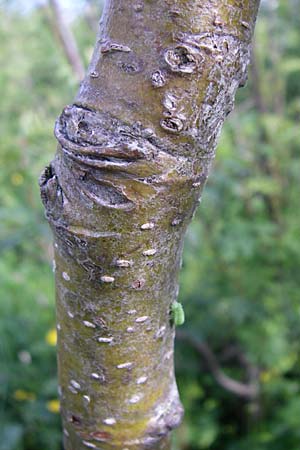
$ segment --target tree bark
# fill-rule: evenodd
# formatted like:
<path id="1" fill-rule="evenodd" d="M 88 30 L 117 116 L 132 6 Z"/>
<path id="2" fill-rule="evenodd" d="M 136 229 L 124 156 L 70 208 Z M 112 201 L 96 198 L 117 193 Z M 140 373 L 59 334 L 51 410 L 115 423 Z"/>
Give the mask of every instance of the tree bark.
<path id="1" fill-rule="evenodd" d="M 61 409 L 64 426 L 64 445 L 66 450 L 102 449 L 107 450 L 170 449 L 170 430 L 180 424 L 184 412 L 179 400 L 174 374 L 173 353 L 175 329 L 169 313 L 178 293 L 178 278 L 185 232 L 199 201 L 215 152 L 216 142 L 225 118 L 231 110 L 237 88 L 244 84 L 250 52 L 250 46 L 259 0 L 109 0 L 106 4 L 93 57 L 86 77 L 73 104 L 64 109 L 56 124 L 55 133 L 59 144 L 55 160 L 45 170 L 40 179 L 42 197 L 54 235 L 57 302 L 58 357 Z"/>

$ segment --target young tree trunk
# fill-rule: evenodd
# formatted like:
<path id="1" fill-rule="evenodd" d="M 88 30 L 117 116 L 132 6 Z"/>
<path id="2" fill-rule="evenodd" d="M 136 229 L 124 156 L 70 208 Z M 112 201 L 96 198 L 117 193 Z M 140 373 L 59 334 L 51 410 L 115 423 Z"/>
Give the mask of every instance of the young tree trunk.
<path id="1" fill-rule="evenodd" d="M 64 426 L 64 444 L 66 450 L 102 449 L 107 450 L 170 449 L 169 432 L 180 424 L 183 412 L 178 396 L 173 367 L 174 323 L 169 313 L 178 293 L 178 278 L 185 232 L 197 205 L 215 153 L 216 141 L 225 118 L 231 110 L 237 88 L 245 83 L 251 41 L 259 0 L 109 0 L 105 8 L 93 57 L 86 77 L 73 104 L 64 109 L 56 124 L 55 133 L 59 143 L 56 158 L 45 170 L 40 181 L 42 196 L 55 241 L 59 380 L 61 393 L 61 409 Z"/>

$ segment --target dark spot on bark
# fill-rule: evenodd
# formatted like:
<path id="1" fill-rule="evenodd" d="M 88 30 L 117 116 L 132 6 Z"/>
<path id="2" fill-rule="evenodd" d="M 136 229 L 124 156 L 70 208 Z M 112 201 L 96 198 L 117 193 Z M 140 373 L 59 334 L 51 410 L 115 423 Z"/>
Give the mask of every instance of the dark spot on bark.
<path id="1" fill-rule="evenodd" d="M 89 126 L 87 122 L 82 120 L 82 122 L 81 120 L 78 124 L 78 129 L 80 130 L 87 131 L 89 130 Z"/>
<path id="2" fill-rule="evenodd" d="M 129 74 L 129 75 L 133 75 L 141 71 L 141 69 L 138 64 L 137 64 L 133 62 L 122 62 L 118 64 L 118 65 L 122 71 Z"/>
<path id="3" fill-rule="evenodd" d="M 123 72 L 127 73 L 128 74 L 134 74 L 138 72 L 139 72 L 139 67 L 133 64 L 127 63 L 129 64 L 122 62 L 124 63 L 120 63 L 119 66 Z"/>
<path id="4" fill-rule="evenodd" d="M 158 70 L 154 72 L 153 72 L 151 76 L 151 80 L 152 84 L 155 88 L 158 88 L 164 86 L 166 82 L 166 79 L 162 71 Z"/>
<path id="5" fill-rule="evenodd" d="M 97 71 L 93 71 L 90 73 L 90 77 L 93 78 L 98 78 L 99 77 L 99 73 Z"/>
<path id="6" fill-rule="evenodd" d="M 226 109 L 225 110 L 225 116 L 227 117 L 232 111 L 234 107 L 233 103 L 229 103 Z"/>
<path id="7" fill-rule="evenodd" d="M 135 289 L 142 289 L 145 284 L 145 280 L 143 279 L 139 280 L 135 280 L 132 284 L 132 288 Z"/>
<path id="8" fill-rule="evenodd" d="M 163 129 L 164 129 L 169 132 L 173 133 L 177 133 L 183 130 L 183 124 L 181 120 L 177 118 L 171 117 L 168 118 L 162 119 L 160 123 Z"/>
<path id="9" fill-rule="evenodd" d="M 45 168 L 41 174 L 39 180 L 39 185 L 42 186 L 46 184 L 47 183 L 49 179 L 53 178 L 55 174 L 52 166 L 50 163 L 50 165 L 45 167 Z"/>
<path id="10" fill-rule="evenodd" d="M 248 79 L 248 74 L 247 71 L 241 80 L 238 87 L 241 88 L 246 86 Z"/>
<path id="11" fill-rule="evenodd" d="M 57 177 L 55 173 L 54 166 L 51 164 L 45 168 L 41 175 L 39 179 L 40 191 L 41 198 L 46 209 L 46 216 L 50 221 L 50 217 L 56 220 L 61 216 L 61 208 L 63 204 L 63 192 L 59 183 Z"/>
<path id="12" fill-rule="evenodd" d="M 78 416 L 72 415 L 71 415 L 69 419 L 69 422 L 75 424 L 73 425 L 78 425 L 78 426 L 82 424 L 80 423 L 82 423 L 80 418 Z"/>
<path id="13" fill-rule="evenodd" d="M 94 317 L 94 321 L 97 326 L 103 329 L 108 329 L 107 325 L 105 321 L 102 317 L 98 316 L 99 317 Z"/>

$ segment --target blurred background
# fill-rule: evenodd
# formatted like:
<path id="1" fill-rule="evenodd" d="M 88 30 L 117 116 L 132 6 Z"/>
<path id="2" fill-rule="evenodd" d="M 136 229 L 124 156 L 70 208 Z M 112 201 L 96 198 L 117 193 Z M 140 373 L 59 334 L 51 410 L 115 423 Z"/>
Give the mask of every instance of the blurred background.
<path id="1" fill-rule="evenodd" d="M 186 411 L 184 423 L 174 437 L 174 450 L 299 450 L 300 446 L 300 210 L 299 206 L 300 136 L 300 0 L 265 0 L 262 4 L 256 31 L 253 56 L 247 87 L 239 91 L 236 108 L 224 127 L 213 172 L 206 187 L 201 206 L 187 234 L 181 282 L 180 299 L 186 310 L 186 324 L 179 329 L 176 348 L 176 363 L 179 388 Z M 1 0 L 0 5 L 0 137 L 0 253 L 0 450 L 62 450 L 57 390 L 55 346 L 56 342 L 51 237 L 40 200 L 37 179 L 42 169 L 53 157 L 56 145 L 52 132 L 55 120 L 65 105 L 71 102 L 77 89 L 81 68 L 76 69 L 60 39 L 57 19 L 50 2 Z M 99 0 L 60 0 L 63 15 L 74 35 L 82 64 L 86 67 L 92 52 L 99 15 Z"/>

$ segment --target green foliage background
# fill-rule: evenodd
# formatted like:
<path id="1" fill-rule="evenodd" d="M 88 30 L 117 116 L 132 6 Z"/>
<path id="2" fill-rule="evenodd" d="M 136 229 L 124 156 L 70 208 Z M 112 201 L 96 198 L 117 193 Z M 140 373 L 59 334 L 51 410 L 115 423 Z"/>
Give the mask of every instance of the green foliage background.
<path id="1" fill-rule="evenodd" d="M 174 450 L 300 450 L 300 360 L 299 356 L 300 318 L 300 210 L 299 206 L 300 142 L 300 0 L 266 0 L 262 6 L 256 32 L 254 63 L 251 68 L 249 86 L 239 92 L 237 105 L 224 128 L 213 171 L 205 191 L 201 206 L 188 232 L 181 281 L 180 301 L 184 304 L 187 319 L 177 343 L 176 360 L 178 381 L 186 413 L 185 420 L 174 440 Z M 54 121 L 64 105 L 71 102 L 77 88 L 76 80 L 49 26 L 49 11 L 43 7 L 36 7 L 24 13 L 18 11 L 18 1 L 0 1 L 0 137 L 0 239 L 0 450 L 61 450 L 61 440 L 57 398 L 55 344 L 54 292 L 53 287 L 51 237 L 39 198 L 37 179 L 42 169 L 53 156 L 56 144 L 52 133 Z M 259 387 L 259 395 L 251 400 L 242 399 L 221 387 L 209 369 L 206 359 L 191 346 L 184 333 L 209 346 L 223 371 L 233 379 L 245 382 L 250 371 Z M 82 2 L 81 18 L 74 16 L 72 25 L 86 65 L 91 53 L 94 37 L 86 6 L 97 9 L 97 1 Z"/>

